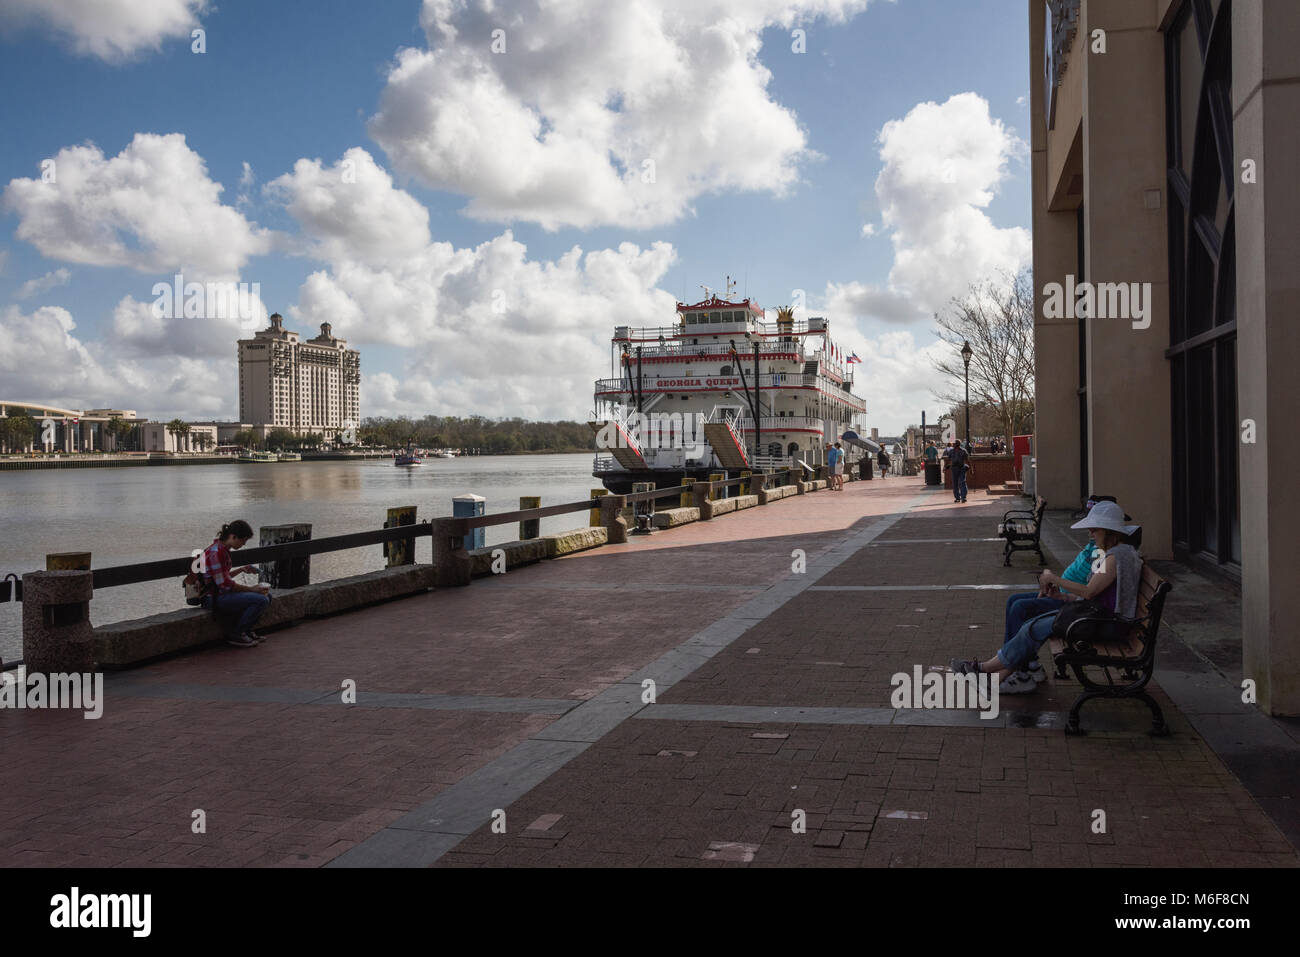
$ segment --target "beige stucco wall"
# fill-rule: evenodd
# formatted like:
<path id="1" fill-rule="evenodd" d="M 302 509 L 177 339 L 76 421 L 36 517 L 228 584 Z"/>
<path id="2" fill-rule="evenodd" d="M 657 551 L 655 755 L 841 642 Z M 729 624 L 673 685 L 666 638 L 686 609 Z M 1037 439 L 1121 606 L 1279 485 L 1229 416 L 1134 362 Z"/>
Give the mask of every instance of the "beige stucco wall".
<path id="1" fill-rule="evenodd" d="M 1151 4 L 1119 0 L 1088 0 L 1083 4 L 1081 33 L 1105 30 L 1106 53 L 1089 53 L 1084 84 L 1084 194 L 1087 279 L 1093 283 L 1151 284 L 1150 327 L 1137 330 L 1129 319 L 1097 318 L 1088 322 L 1090 490 L 1114 495 L 1144 528 L 1143 549 L 1152 558 L 1172 558 L 1170 366 L 1164 354 L 1169 342 L 1169 313 L 1164 86 L 1164 45 Z M 1158 207 L 1147 208 L 1151 197 L 1158 197 Z"/>
<path id="2" fill-rule="evenodd" d="M 1292 505 L 1290 492 L 1300 468 L 1300 447 L 1294 440 L 1294 419 L 1299 406 L 1296 369 L 1300 367 L 1300 336 L 1296 332 L 1300 308 L 1300 193 L 1294 184 L 1300 165 L 1300 65 L 1295 50 L 1300 38 L 1300 3 L 1235 3 L 1233 9 L 1233 108 L 1237 175 L 1236 198 L 1238 415 L 1256 421 L 1257 442 L 1240 446 L 1240 500 L 1242 535 L 1243 676 L 1256 681 L 1259 707 L 1274 714 L 1300 715 L 1300 589 L 1296 589 L 1296 542 L 1300 540 L 1300 512 Z M 1257 183 L 1241 183 L 1241 163 L 1248 158 L 1257 161 Z"/>

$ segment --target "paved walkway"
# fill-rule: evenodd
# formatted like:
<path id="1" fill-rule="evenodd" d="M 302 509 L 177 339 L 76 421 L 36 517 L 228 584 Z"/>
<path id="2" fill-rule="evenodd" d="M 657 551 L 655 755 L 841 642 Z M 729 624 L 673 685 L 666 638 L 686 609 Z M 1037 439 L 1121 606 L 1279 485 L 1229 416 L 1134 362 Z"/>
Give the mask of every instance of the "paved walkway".
<path id="1" fill-rule="evenodd" d="M 992 651 L 1001 643 L 1004 598 L 1035 579 L 1029 555 L 1003 569 L 999 543 L 987 540 L 1006 501 L 975 495 L 962 507 L 911 479 L 892 478 L 796 498 L 438 592 L 283 630 L 255 649 L 219 648 L 109 677 L 103 718 L 93 722 L 69 712 L 0 713 L 0 865 L 654 865 L 658 866 L 795 865 L 1296 865 L 1296 851 L 1163 692 L 1155 691 L 1175 734 L 1148 738 L 1149 715 L 1140 703 L 1093 703 L 1083 713 L 1089 737 L 1067 739 L 1060 730 L 1076 687 L 1051 681 L 1031 697 L 1001 697 L 999 718 L 983 721 L 975 711 L 898 711 L 890 707 L 891 675 Z M 356 705 L 341 703 L 341 688 L 355 681 Z M 1106 812 L 1106 832 L 1093 833 L 1097 810 Z M 194 833 L 199 809 L 207 830 Z"/>

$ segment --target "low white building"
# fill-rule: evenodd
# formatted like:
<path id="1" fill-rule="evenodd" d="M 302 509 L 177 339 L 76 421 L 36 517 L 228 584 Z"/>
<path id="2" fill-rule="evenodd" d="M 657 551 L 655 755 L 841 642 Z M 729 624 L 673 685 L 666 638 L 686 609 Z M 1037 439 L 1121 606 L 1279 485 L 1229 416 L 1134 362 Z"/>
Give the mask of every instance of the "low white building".
<path id="1" fill-rule="evenodd" d="M 148 422 L 139 426 L 143 450 L 150 452 L 188 453 L 215 450 L 218 444 L 218 428 L 214 425 L 192 424 L 188 433 L 176 435 L 168 430 L 168 423 Z"/>

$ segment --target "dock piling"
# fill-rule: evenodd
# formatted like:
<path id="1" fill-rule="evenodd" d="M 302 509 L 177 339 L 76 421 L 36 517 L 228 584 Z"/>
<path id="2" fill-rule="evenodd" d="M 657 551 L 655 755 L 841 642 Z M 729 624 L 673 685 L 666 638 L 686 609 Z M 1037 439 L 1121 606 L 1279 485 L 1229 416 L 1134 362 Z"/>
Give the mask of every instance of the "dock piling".
<path id="1" fill-rule="evenodd" d="M 540 519 L 532 519 L 519 522 L 519 540 L 530 540 L 540 537 Z M 520 496 L 519 501 L 520 510 L 541 508 L 541 496 Z"/>
<path id="2" fill-rule="evenodd" d="M 412 538 L 383 543 L 383 550 L 386 561 L 386 567 L 395 567 L 413 564 L 415 560 L 415 540 Z M 388 509 L 384 528 L 415 525 L 417 506 L 401 506 Z"/>

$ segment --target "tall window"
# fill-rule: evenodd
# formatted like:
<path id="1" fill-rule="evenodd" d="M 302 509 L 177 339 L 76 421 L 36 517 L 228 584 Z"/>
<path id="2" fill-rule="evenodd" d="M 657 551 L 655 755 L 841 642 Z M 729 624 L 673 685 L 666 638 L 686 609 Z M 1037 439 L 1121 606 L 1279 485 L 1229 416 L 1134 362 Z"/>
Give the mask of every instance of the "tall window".
<path id="1" fill-rule="evenodd" d="M 1171 340 L 1167 355 L 1171 363 L 1173 449 L 1172 478 L 1175 547 L 1183 554 L 1198 555 L 1234 570 L 1240 564 L 1236 358 L 1234 190 L 1235 180 L 1231 101 L 1231 0 L 1185 0 L 1166 37 L 1166 93 L 1170 254 Z"/>

